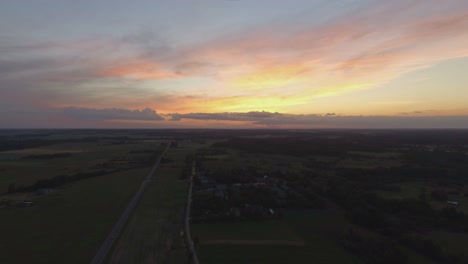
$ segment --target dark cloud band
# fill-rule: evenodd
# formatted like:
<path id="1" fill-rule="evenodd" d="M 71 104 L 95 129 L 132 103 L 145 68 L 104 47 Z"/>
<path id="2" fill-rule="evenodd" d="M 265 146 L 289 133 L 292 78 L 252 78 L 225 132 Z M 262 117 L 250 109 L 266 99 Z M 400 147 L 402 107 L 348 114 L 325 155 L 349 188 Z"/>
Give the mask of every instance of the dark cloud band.
<path id="1" fill-rule="evenodd" d="M 159 121 L 164 120 L 164 117 L 156 112 L 155 110 L 148 108 L 141 110 L 133 110 L 114 108 L 94 109 L 94 108 L 68 107 L 64 109 L 64 113 L 68 116 L 72 118 L 78 119 L 97 120 L 136 120 Z"/>

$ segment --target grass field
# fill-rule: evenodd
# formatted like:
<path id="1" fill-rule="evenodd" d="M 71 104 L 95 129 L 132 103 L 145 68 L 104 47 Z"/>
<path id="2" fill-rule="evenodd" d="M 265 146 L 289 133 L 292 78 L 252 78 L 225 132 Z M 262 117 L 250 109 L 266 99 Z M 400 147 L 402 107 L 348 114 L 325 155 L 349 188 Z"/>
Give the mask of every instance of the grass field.
<path id="1" fill-rule="evenodd" d="M 189 180 L 179 180 L 185 163 L 185 158 L 187 154 L 194 151 L 200 145 L 193 143 L 182 143 L 177 147 L 173 147 L 168 150 L 164 157 L 173 161 L 166 163 L 162 163 L 156 172 L 152 181 L 147 187 L 134 213 L 127 224 L 108 258 L 108 263 L 187 263 L 187 255 L 181 234 L 184 229 L 183 223 Z"/>
<path id="2" fill-rule="evenodd" d="M 65 263 L 89 263 L 112 227 L 148 172 L 149 167 L 110 174 L 80 181 L 56 190 L 49 195 L 34 199 L 34 204 L 30 207 L 25 208 L 15 207 L 0 208 L 0 216 L 1 222 L 0 231 L 4 239 L 0 243 L 0 263 Z"/>
<path id="3" fill-rule="evenodd" d="M 464 256 L 464 260 L 468 262 L 468 256 L 466 253 L 466 248 L 468 244 L 468 233 L 460 233 L 444 231 L 435 231 L 430 233 L 427 237 L 434 240 L 441 246 L 444 251 L 453 256 Z"/>
<path id="4" fill-rule="evenodd" d="M 21 148 L 0 152 L 0 201 L 7 206 L 0 207 L 1 231 L 4 238 L 0 243 L 0 263 L 65 263 L 89 263 L 118 218 L 150 169 L 149 161 L 153 161 L 161 147 L 161 140 L 150 142 L 132 139 L 125 141 L 111 138 L 116 136 L 103 132 L 86 131 L 78 133 L 74 131 L 59 132 L 54 131 L 39 135 L 35 134 L 30 137 L 45 141 L 52 140 L 50 144 L 33 148 Z M 37 195 L 34 191 L 6 193 L 10 184 L 21 186 L 31 186 L 39 180 L 50 179 L 62 175 L 68 176 L 96 171 L 104 173 L 91 178 L 62 183 L 56 187 L 47 195 Z M 32 201 L 32 205 L 25 208 L 19 207 L 14 204 L 24 200 Z M 89 142 L 80 139 L 93 135 L 97 140 Z M 11 137 L 24 136 L 19 132 L 12 132 Z M 66 155 L 52 156 L 59 153 L 70 153 Z M 26 143 L 28 138 L 26 133 L 24 139 Z"/>
<path id="5" fill-rule="evenodd" d="M 192 229 L 193 239 L 197 238 L 201 241 L 208 240 L 219 240 L 223 239 L 230 240 L 301 240 L 301 236 L 285 221 L 281 220 L 272 220 L 268 221 L 247 221 L 231 223 L 194 224 Z"/>
<path id="6" fill-rule="evenodd" d="M 145 157 L 149 155 L 148 153 L 140 153 L 134 152 L 140 150 L 157 150 L 160 142 L 148 143 L 137 141 L 135 143 L 129 144 L 87 143 L 71 143 L 51 145 L 46 147 L 24 149 L 0 152 L 0 193 L 6 193 L 10 184 L 14 184 L 16 187 L 32 185 L 39 180 L 44 179 L 49 179 L 61 175 L 71 175 L 76 173 L 94 171 L 103 169 L 103 164 L 111 164 L 115 168 L 125 168 L 127 162 L 131 160 Z M 71 153 L 71 156 L 49 159 L 42 159 L 32 158 L 24 159 L 27 155 L 50 154 L 56 153 Z"/>
<path id="7" fill-rule="evenodd" d="M 403 182 L 399 184 L 394 184 L 393 187 L 398 187 L 401 191 L 378 191 L 377 193 L 383 197 L 389 199 L 403 199 L 408 198 L 417 199 L 422 192 L 423 189 L 425 189 L 429 200 L 431 205 L 435 209 L 441 209 L 449 206 L 454 207 L 458 210 L 468 215 L 468 197 L 464 196 L 465 193 L 468 193 L 468 188 L 466 187 L 456 185 L 440 186 L 433 182 L 429 181 L 421 181 L 419 182 Z M 452 201 L 456 201 L 460 204 L 454 206 L 449 204 L 445 201 L 438 201 L 430 199 L 430 193 L 434 190 L 443 190 L 448 192 L 453 191 L 459 192 L 456 194 L 448 194 L 448 200 Z"/>
<path id="8" fill-rule="evenodd" d="M 200 242 L 197 249 L 201 263 L 288 263 L 361 263 L 358 259 L 347 252 L 337 243 L 337 238 L 344 228 L 345 222 L 339 212 L 332 209 L 328 211 L 306 210 L 294 210 L 286 211 L 283 219 L 257 222 L 253 221 L 232 223 L 198 224 L 193 225 L 193 235 L 197 237 Z M 249 240 L 304 241 L 305 246 L 279 245 L 208 245 L 203 243 L 204 240 L 213 240 L 216 239 Z"/>

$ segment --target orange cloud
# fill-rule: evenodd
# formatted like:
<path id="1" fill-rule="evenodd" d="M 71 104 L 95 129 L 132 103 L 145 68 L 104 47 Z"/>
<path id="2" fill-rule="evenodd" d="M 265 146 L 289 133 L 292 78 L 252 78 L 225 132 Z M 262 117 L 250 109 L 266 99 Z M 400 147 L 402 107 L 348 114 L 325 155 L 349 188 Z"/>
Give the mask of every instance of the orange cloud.
<path id="1" fill-rule="evenodd" d="M 171 85 L 177 89 L 162 89 L 151 82 L 137 91 L 119 86 L 119 96 L 115 96 L 115 86 L 92 93 L 82 92 L 83 104 L 95 103 L 102 107 L 124 104 L 133 107 L 153 107 L 166 113 L 174 111 L 182 112 L 201 111 L 253 111 L 257 110 L 276 111 L 293 110 L 314 111 L 312 101 L 318 98 L 337 96 L 345 93 L 379 86 L 406 73 L 449 59 L 468 56 L 468 8 L 456 8 L 457 1 L 423 0 L 381 2 L 375 7 L 343 16 L 318 25 L 296 24 L 265 26 L 212 40 L 183 50 L 174 49 L 167 52 L 155 52 L 151 50 L 138 50 L 136 56 L 127 60 L 97 57 L 85 62 L 91 70 L 85 72 L 82 79 L 94 81 L 96 77 L 114 77 L 138 80 L 155 80 L 194 77 Z M 75 43 L 72 48 L 81 50 L 96 49 L 100 50 L 108 46 L 97 43 Z M 75 79 L 77 71 L 73 68 L 70 72 Z M 452 7 L 439 12 L 446 4 Z M 203 79 L 195 85 L 194 78 Z M 110 48 L 119 48 L 118 43 Z M 114 99 L 109 99 L 111 91 Z M 71 78 L 67 74 L 65 80 Z"/>
<path id="2" fill-rule="evenodd" d="M 206 43 L 185 52 L 182 57 L 191 63 L 192 67 L 200 70 L 195 73 L 203 76 L 203 70 L 210 69 L 205 72 L 206 76 L 215 76 L 220 82 L 227 98 L 237 94 L 249 94 L 249 90 L 272 90 L 271 96 L 281 96 L 285 94 L 273 88 L 284 87 L 284 91 L 295 89 L 297 97 L 312 99 L 318 97 L 339 95 L 345 92 L 371 88 L 385 83 L 413 70 L 431 66 L 441 61 L 459 57 L 468 56 L 468 14 L 466 9 L 457 10 L 455 1 L 448 3 L 449 9 L 442 12 L 437 12 L 441 2 L 429 0 L 430 4 L 424 1 L 389 2 L 369 9 L 361 13 L 345 16 L 328 24 L 309 27 L 277 27 L 273 30 L 268 28 L 260 29 Z M 207 64 L 216 64 L 216 67 L 207 67 Z M 391 15 L 392 19 L 382 19 Z"/>
<path id="3" fill-rule="evenodd" d="M 243 96 L 221 97 L 203 97 L 193 98 L 188 102 L 185 112 L 210 111 L 254 111 L 261 110 L 274 112 L 279 111 L 284 111 L 286 106 L 305 104 L 307 102 L 299 98 L 288 96 L 262 96 L 247 95 Z"/>
<path id="4" fill-rule="evenodd" d="M 273 87 L 282 86 L 294 83 L 304 79 L 303 74 L 307 73 L 309 69 L 306 65 L 300 64 L 282 66 L 274 65 L 246 74 L 242 76 L 238 77 L 231 81 L 231 84 L 237 87 L 252 88 L 256 89 L 261 88 L 269 88 Z"/>
<path id="5" fill-rule="evenodd" d="M 121 62 L 114 66 L 110 66 L 101 70 L 98 74 L 99 76 L 108 77 L 119 77 L 135 79 L 158 79 L 177 78 L 178 75 L 167 70 L 165 70 L 163 66 L 157 63 L 147 60 L 135 60 L 133 61 Z"/>

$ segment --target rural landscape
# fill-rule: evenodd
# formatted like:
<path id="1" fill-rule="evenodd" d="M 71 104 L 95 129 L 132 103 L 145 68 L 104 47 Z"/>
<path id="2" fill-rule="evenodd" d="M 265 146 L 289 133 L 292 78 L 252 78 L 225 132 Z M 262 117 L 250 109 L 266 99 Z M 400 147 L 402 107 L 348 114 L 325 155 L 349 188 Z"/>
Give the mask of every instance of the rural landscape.
<path id="1" fill-rule="evenodd" d="M 90 1 L 38 0 L 0 1 L 0 264 L 437 264 L 468 264 L 468 0 L 110 0 Z"/>
<path id="2" fill-rule="evenodd" d="M 0 243 L 0 263 L 62 263 L 66 259 L 68 263 L 368 263 L 468 263 L 465 247 L 468 242 L 468 133 L 464 130 L 206 130 L 2 130 L 0 143 L 1 230 L 4 235 Z M 112 234 L 114 227 L 144 185 L 141 194 L 118 233 Z M 97 262 L 101 247 L 110 240 L 108 249 Z M 189 242 L 186 235 L 185 220 L 190 224 Z M 186 216 L 188 201 L 192 201 L 190 215 Z"/>

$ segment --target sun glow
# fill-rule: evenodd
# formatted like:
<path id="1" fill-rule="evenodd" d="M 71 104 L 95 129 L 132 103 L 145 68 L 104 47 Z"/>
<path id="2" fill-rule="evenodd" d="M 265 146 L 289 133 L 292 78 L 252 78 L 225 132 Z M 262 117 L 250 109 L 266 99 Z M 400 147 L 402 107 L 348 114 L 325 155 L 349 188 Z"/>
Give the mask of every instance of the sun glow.
<path id="1" fill-rule="evenodd" d="M 256 89 L 264 89 L 282 86 L 291 84 L 299 82 L 304 79 L 304 75 L 308 70 L 308 66 L 302 65 L 297 65 L 277 66 L 269 67 L 265 69 L 261 69 L 255 72 L 243 75 L 243 76 L 236 78 L 230 83 L 236 87 Z"/>
<path id="2" fill-rule="evenodd" d="M 215 99 L 211 100 L 204 105 L 204 109 L 209 109 L 225 111 L 230 112 L 257 111 L 262 110 L 260 111 L 278 112 L 283 111 L 289 106 L 299 105 L 305 103 L 302 99 L 298 98 L 284 97 L 235 97 L 231 98 L 223 98 Z"/>

